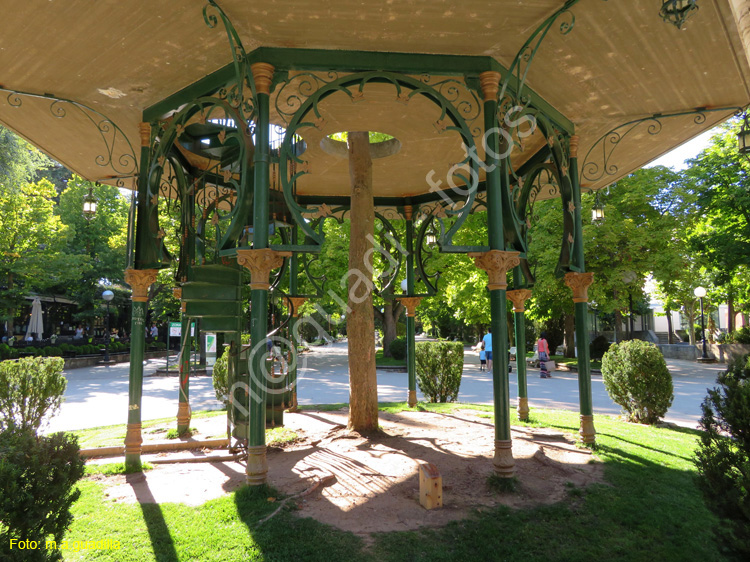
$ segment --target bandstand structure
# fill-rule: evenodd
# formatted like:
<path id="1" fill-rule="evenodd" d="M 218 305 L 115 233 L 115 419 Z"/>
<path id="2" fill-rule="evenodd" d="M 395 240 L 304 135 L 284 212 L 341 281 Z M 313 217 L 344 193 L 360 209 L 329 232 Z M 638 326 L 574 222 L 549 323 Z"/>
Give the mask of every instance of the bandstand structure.
<path id="1" fill-rule="evenodd" d="M 316 296 L 299 293 L 299 279 L 324 242 L 324 221 L 351 217 L 350 149 L 337 133 L 366 131 L 382 133 L 380 142 L 369 145 L 373 209 L 369 227 L 396 233 L 392 223 L 403 220 L 405 237 L 394 242 L 394 268 L 376 290 L 393 293 L 396 276 L 405 276 L 408 348 L 408 402 L 415 405 L 414 316 L 420 298 L 439 292 L 428 259 L 436 252 L 468 254 L 488 276 L 494 345 L 495 469 L 500 476 L 513 476 L 506 319 L 508 300 L 512 302 L 518 348 L 523 349 L 525 304 L 533 293 L 534 279 L 526 260 L 535 251 L 528 239 L 535 201 L 558 197 L 564 221 L 556 272 L 565 279 L 575 303 L 582 441 L 595 443 L 587 333 L 587 289 L 594 279 L 585 271 L 580 193 L 598 190 L 743 109 L 750 101 L 750 2 L 743 0 L 612 1 L 592 0 L 368 2 L 206 2 L 56 2 L 29 0 L 4 14 L 0 55 L 0 121 L 86 179 L 132 188 L 131 251 L 125 278 L 133 290 L 132 338 L 126 460 L 132 466 L 140 465 L 142 362 L 148 291 L 159 270 L 178 260 L 176 297 L 183 301 L 183 335 L 191 319 L 200 319 L 201 330 L 224 333 L 231 348 L 233 438 L 248 450 L 247 482 L 258 485 L 266 480 L 265 419 L 278 420 L 278 410 L 295 406 L 295 370 L 286 378 L 266 377 L 266 340 L 293 341 L 300 303 Z M 251 345 L 242 346 L 242 293 L 246 270 L 251 276 Z M 461 228 L 470 213 L 488 213 L 488 238 L 468 241 Z M 183 359 L 177 427 L 189 426 L 189 376 Z M 528 416 L 524 361 L 518 361 L 518 416 Z M 288 318 L 276 325 L 269 324 L 269 294 L 287 306 Z M 168 222 L 178 223 L 179 255 L 172 255 L 163 244 Z"/>

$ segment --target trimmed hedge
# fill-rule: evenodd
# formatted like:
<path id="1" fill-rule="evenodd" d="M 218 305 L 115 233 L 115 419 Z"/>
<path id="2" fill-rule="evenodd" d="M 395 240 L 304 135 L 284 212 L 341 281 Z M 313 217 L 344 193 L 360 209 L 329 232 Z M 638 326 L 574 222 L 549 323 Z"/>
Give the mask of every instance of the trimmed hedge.
<path id="1" fill-rule="evenodd" d="M 27 357 L 21 359 L 0 362 L 0 430 L 10 427 L 26 428 L 37 431 L 47 415 L 54 415 L 59 408 L 68 382 L 62 373 L 64 362 L 61 358 L 47 358 Z"/>
<path id="2" fill-rule="evenodd" d="M 405 360 L 407 353 L 407 344 L 405 338 L 398 337 L 392 341 L 389 348 L 392 358 L 399 360 Z"/>
<path id="3" fill-rule="evenodd" d="M 74 489 L 75 483 L 84 475 L 84 462 L 80 456 L 76 436 L 60 432 L 49 436 L 38 436 L 29 428 L 23 429 L 17 427 L 0 432 L 0 536 L 0 556 L 2 560 L 28 562 L 54 560 L 62 560 L 61 550 L 44 548 L 45 542 L 50 537 L 59 543 L 73 520 L 69 507 L 80 497 L 80 490 Z M 43 546 L 33 549 L 9 548 L 10 539 L 36 541 Z"/>
<path id="4" fill-rule="evenodd" d="M 674 395 L 672 378 L 661 351 L 653 344 L 639 340 L 633 340 L 613 344 L 603 356 L 601 369 L 604 385 L 611 399 L 623 408 L 629 420 L 638 423 L 654 424 L 665 415 L 672 403 Z"/>
<path id="5" fill-rule="evenodd" d="M 437 341 L 439 342 L 420 342 L 416 344 L 415 356 L 417 381 L 422 392 L 430 402 L 450 402 L 455 401 L 458 395 L 462 376 L 464 347 L 462 342 Z"/>

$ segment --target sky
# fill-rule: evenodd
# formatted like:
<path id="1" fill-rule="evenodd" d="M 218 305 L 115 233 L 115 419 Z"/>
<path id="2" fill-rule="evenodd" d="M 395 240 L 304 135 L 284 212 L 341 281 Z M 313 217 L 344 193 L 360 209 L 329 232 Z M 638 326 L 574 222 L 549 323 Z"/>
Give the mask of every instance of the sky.
<path id="1" fill-rule="evenodd" d="M 704 149 L 708 146 L 711 137 L 714 133 L 716 129 L 711 129 L 666 154 L 660 158 L 649 163 L 644 167 L 651 167 L 661 165 L 674 169 L 676 171 L 682 170 L 687 167 L 684 161 L 695 157 Z"/>

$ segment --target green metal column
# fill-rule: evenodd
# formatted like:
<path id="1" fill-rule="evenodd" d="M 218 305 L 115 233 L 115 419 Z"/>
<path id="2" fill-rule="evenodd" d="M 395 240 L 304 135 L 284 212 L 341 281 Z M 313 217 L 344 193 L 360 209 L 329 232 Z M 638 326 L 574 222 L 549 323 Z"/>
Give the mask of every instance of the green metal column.
<path id="1" fill-rule="evenodd" d="M 407 358 L 408 388 L 408 394 L 407 401 L 409 407 L 413 408 L 417 406 L 416 383 L 415 338 L 415 320 L 414 307 L 407 305 L 406 328 Z M 415 287 L 413 233 L 414 226 L 413 221 L 413 210 L 411 206 L 407 206 L 404 210 L 406 221 L 406 270 L 407 294 L 409 298 L 414 298 Z"/>
<path id="2" fill-rule="evenodd" d="M 263 360 L 266 348 L 268 313 L 268 291 L 267 274 L 265 286 L 256 277 L 256 271 L 269 270 L 260 264 L 259 258 L 251 269 L 252 276 L 251 287 L 251 314 L 250 387 L 248 457 L 246 470 L 248 485 L 262 485 L 266 482 L 267 468 L 265 437 L 266 415 L 266 387 L 264 383 L 266 366 Z M 254 63 L 251 68 L 256 88 L 256 113 L 254 169 L 253 228 L 253 251 L 267 250 L 269 242 L 268 230 L 269 222 L 269 106 L 270 85 L 274 68 L 266 63 Z"/>
<path id="3" fill-rule="evenodd" d="M 518 390 L 518 397 L 517 416 L 519 420 L 525 421 L 529 420 L 528 392 L 527 387 L 526 339 L 525 341 L 525 301 L 531 297 L 531 291 L 527 289 L 521 289 L 523 277 L 520 266 L 516 266 L 513 270 L 514 290 L 508 292 L 508 298 L 513 302 L 516 349 L 516 355 Z"/>
<path id="4" fill-rule="evenodd" d="M 473 254 L 477 266 L 487 271 L 489 280 L 492 339 L 493 392 L 495 427 L 495 452 L 493 464 L 497 475 L 509 478 L 513 476 L 515 469 L 512 453 L 508 361 L 507 306 L 506 294 L 507 271 L 518 264 L 518 252 L 505 252 L 502 204 L 502 191 L 509 187 L 506 159 L 499 160 L 500 148 L 498 123 L 496 115 L 498 108 L 497 96 L 500 74 L 490 70 L 479 75 L 484 96 L 484 124 L 486 148 L 485 155 L 488 219 L 488 235 L 490 251 L 479 255 Z"/>
<path id="5" fill-rule="evenodd" d="M 565 283 L 572 289 L 575 306 L 576 336 L 578 367 L 578 377 L 580 408 L 580 435 L 583 442 L 587 444 L 594 444 L 596 434 L 593 421 L 593 408 L 590 365 L 588 315 L 588 299 L 587 290 L 593 279 L 593 273 L 584 273 L 584 256 L 581 205 L 581 193 L 579 181 L 577 152 L 579 139 L 576 135 L 570 138 L 570 165 L 571 181 L 573 189 L 575 241 L 574 246 L 575 260 L 581 272 L 566 273 Z"/>
<path id="6" fill-rule="evenodd" d="M 180 173 L 178 179 L 181 189 L 181 199 L 182 203 L 181 216 L 182 245 L 180 249 L 180 260 L 178 272 L 178 280 L 181 284 L 193 280 L 192 270 L 195 264 L 196 247 L 195 222 L 195 190 L 190 188 L 194 185 L 186 176 Z M 181 436 L 188 432 L 191 419 L 191 412 L 189 401 L 190 356 L 193 340 L 190 331 L 191 320 L 186 313 L 186 304 L 182 299 L 182 287 L 174 289 L 174 295 L 181 305 L 181 325 L 178 402 L 177 423 L 178 434 Z M 200 341 L 200 333 L 196 325 L 195 340 Z"/>
<path id="7" fill-rule="evenodd" d="M 158 257 L 149 241 L 148 200 L 147 185 L 150 157 L 151 126 L 147 123 L 140 123 L 141 150 L 138 197 L 136 211 L 134 232 L 135 240 L 129 243 L 129 247 L 135 248 L 134 264 L 144 269 L 135 269 L 130 266 L 132 256 L 128 256 L 128 267 L 125 271 L 125 280 L 132 290 L 131 300 L 132 304 L 130 337 L 131 341 L 129 376 L 128 420 L 125 441 L 125 466 L 132 470 L 140 470 L 141 466 L 140 454 L 142 441 L 141 428 L 141 415 L 144 356 L 149 287 L 156 279 L 157 270 L 144 268 L 144 264 L 151 264 L 158 261 Z"/>
<path id="8" fill-rule="evenodd" d="M 289 364 L 288 381 L 289 388 L 291 388 L 291 402 L 289 405 L 289 411 L 294 412 L 298 411 L 297 392 L 297 376 L 298 366 L 297 341 L 295 341 L 295 334 L 297 334 L 297 325 L 299 320 L 298 309 L 306 299 L 298 296 L 298 287 L 299 259 L 297 253 L 293 253 L 290 258 L 289 267 L 289 281 L 290 297 L 292 301 L 291 308 L 291 316 L 289 324 L 289 344 L 291 347 L 291 360 Z M 298 233 L 296 225 L 292 228 L 291 241 L 292 245 L 296 245 L 298 240 Z"/>

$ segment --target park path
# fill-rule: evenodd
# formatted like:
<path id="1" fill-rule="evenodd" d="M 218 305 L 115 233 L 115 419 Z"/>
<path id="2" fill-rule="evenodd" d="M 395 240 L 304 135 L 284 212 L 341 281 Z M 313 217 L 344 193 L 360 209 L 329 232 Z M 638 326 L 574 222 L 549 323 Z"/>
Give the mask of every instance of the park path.
<path id="1" fill-rule="evenodd" d="M 126 423 L 128 396 L 128 363 L 107 366 L 97 366 L 66 371 L 68 386 L 60 413 L 52 421 L 47 431 L 67 430 Z M 348 403 L 347 342 L 338 342 L 327 346 L 313 348 L 309 352 L 301 355 L 299 368 L 298 402 L 304 404 Z M 708 388 L 713 386 L 717 375 L 725 366 L 718 364 L 709 365 L 670 359 L 667 363 L 673 376 L 675 399 L 665 420 L 689 427 L 696 427 L 700 416 L 700 405 Z M 576 373 L 557 371 L 551 379 L 539 379 L 538 370 L 530 369 L 528 379 L 529 406 L 573 410 L 578 410 L 578 388 Z M 178 397 L 176 376 L 155 376 L 156 370 L 165 365 L 165 359 L 144 361 L 144 381 L 142 411 L 142 420 L 176 416 Z M 478 371 L 478 357 L 467 349 L 459 398 L 460 402 L 492 404 L 492 383 L 490 373 Z M 407 373 L 378 370 L 378 393 L 380 401 L 405 401 L 407 396 Z M 210 376 L 193 376 L 190 383 L 191 407 L 195 410 L 219 409 L 221 404 L 215 399 Z M 592 392 L 595 413 L 617 415 L 621 410 L 608 397 L 600 375 L 593 375 Z M 514 370 L 510 377 L 510 393 L 514 404 L 517 394 L 516 363 L 512 363 Z M 417 398 L 424 399 L 420 391 Z"/>

